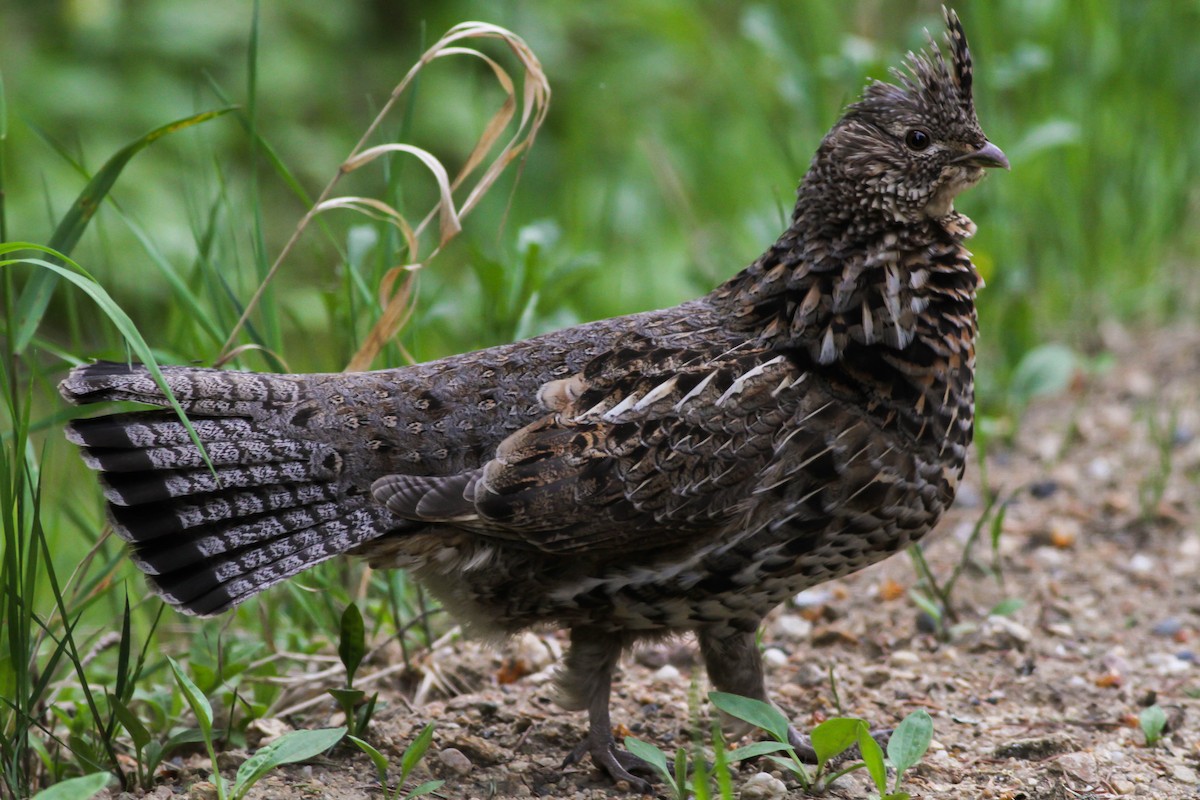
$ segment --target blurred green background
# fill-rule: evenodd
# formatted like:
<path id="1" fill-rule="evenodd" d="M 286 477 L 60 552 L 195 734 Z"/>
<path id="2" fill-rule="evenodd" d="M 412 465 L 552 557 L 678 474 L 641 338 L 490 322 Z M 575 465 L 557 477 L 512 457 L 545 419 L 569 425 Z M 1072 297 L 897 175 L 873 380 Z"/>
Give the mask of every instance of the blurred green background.
<path id="1" fill-rule="evenodd" d="M 667 305 L 701 293 L 752 260 L 778 233 L 809 156 L 844 104 L 941 24 L 938 2 L 691 3 L 668 0 L 596 3 L 350 2 L 263 2 L 258 43 L 256 116 L 258 129 L 312 195 L 323 186 L 417 54 L 455 22 L 476 18 L 506 26 L 523 36 L 542 60 L 554 91 L 550 117 L 515 186 L 512 170 L 422 282 L 422 310 L 433 315 L 408 344 L 422 359 L 504 338 L 513 331 L 482 325 L 474 261 L 513 262 L 523 226 L 544 222 L 558 234 L 551 259 L 586 267 L 537 314 L 536 328 Z M 1024 353 L 1046 340 L 1062 340 L 1087 353 L 1098 348 L 1097 326 L 1106 319 L 1152 321 L 1195 308 L 1196 213 L 1200 170 L 1200 4 L 1011 0 L 958 4 L 976 57 L 978 110 L 984 129 L 1012 158 L 1012 174 L 995 174 L 958 203 L 980 226 L 973 248 L 984 272 L 982 378 L 985 401 L 1002 400 L 1009 374 Z M 93 171 L 121 145 L 170 120 L 223 104 L 216 91 L 246 105 L 252 5 L 228 0 L 7 2 L 0 27 L 0 62 L 9 100 L 5 185 L 8 239 L 43 240 L 84 181 L 44 140 L 50 138 Z M 162 141 L 134 160 L 111 195 L 183 273 L 192 268 L 202 247 L 239 302 L 254 288 L 254 217 L 261 213 L 266 253 L 272 257 L 305 209 L 253 149 L 244 128 L 229 116 Z M 348 345 L 324 334 L 336 324 L 336 253 L 329 245 L 359 221 L 330 216 L 331 237 L 309 232 L 279 280 L 281 353 L 295 370 L 339 369 Z M 104 210 L 75 255 L 131 313 L 151 342 L 176 359 L 213 357 L 204 341 L 173 338 L 169 295 L 126 226 Z M 483 66 L 452 59 L 427 71 L 410 112 L 391 124 L 453 166 L 460 163 L 501 97 Z M 81 309 L 75 331 L 51 324 L 42 334 L 82 356 L 120 349 L 102 321 Z M 414 204 L 427 197 L 430 181 L 408 166 L 404 191 Z"/>

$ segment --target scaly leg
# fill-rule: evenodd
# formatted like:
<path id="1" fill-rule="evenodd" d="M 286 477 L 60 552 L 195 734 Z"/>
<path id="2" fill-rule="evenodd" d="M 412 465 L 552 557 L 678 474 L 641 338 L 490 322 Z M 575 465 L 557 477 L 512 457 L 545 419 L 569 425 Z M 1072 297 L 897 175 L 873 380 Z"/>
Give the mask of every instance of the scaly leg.
<path id="1" fill-rule="evenodd" d="M 634 776 L 635 770 L 651 777 L 654 771 L 646 762 L 617 747 L 612 734 L 609 709 L 612 675 L 627 641 L 620 635 L 589 628 L 571 628 L 570 647 L 558 677 L 560 693 L 558 703 L 567 710 L 587 709 L 589 717 L 588 735 L 564 760 L 564 767 L 579 762 L 585 754 L 590 754 L 594 763 L 616 781 L 625 781 L 637 793 L 649 793 L 651 785 L 647 780 Z"/>
<path id="2" fill-rule="evenodd" d="M 755 633 L 712 628 L 698 630 L 699 645 L 710 681 L 717 690 L 771 703 L 766 691 L 762 662 L 755 640 Z M 803 762 L 816 764 L 817 758 L 808 738 L 789 725 L 788 730 L 789 742 Z M 730 738 L 739 738 L 749 732 L 752 726 L 740 720 L 733 719 L 722 713 L 723 726 Z M 885 747 L 891 731 L 872 731 L 872 736 Z M 851 757 L 858 751 L 856 747 L 847 754 Z"/>

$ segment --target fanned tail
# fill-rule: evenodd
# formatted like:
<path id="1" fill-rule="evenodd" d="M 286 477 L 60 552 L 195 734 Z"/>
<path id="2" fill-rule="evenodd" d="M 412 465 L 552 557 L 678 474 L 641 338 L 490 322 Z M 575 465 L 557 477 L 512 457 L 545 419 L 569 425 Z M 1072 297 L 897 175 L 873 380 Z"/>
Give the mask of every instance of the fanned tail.
<path id="1" fill-rule="evenodd" d="M 133 559 L 165 601 L 189 614 L 210 615 L 222 612 L 292 575 L 404 525 L 371 499 L 369 492 L 352 484 L 343 474 L 343 456 L 332 445 L 304 437 L 304 430 L 288 424 L 288 411 L 301 396 L 303 378 L 168 366 L 162 372 L 204 446 L 211 468 L 174 411 L 133 412 L 76 420 L 67 427 L 67 438 L 82 447 L 85 463 L 100 472 L 113 530 L 131 545 Z M 162 406 L 168 401 L 147 371 L 140 366 L 100 363 L 76 368 L 59 387 L 65 399 L 78 404 L 127 400 Z"/>

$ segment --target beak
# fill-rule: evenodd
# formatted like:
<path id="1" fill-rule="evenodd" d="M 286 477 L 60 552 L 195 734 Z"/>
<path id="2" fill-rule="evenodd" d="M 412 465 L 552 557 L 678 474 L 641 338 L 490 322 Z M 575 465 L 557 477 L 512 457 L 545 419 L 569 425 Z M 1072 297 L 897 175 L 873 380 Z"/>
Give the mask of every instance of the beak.
<path id="1" fill-rule="evenodd" d="M 1009 161 L 1003 152 L 994 144 L 987 142 L 983 147 L 954 159 L 950 163 L 962 164 L 986 168 L 993 167 L 1001 167 L 1007 170 L 1010 169 Z"/>

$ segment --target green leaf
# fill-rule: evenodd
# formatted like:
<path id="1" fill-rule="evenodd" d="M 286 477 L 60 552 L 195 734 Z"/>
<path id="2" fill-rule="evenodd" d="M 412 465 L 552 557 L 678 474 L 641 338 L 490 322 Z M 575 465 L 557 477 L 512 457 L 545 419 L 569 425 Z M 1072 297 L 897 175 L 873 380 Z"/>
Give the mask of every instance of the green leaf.
<path id="1" fill-rule="evenodd" d="M 409 800 L 432 793 L 443 786 L 445 781 L 440 779 L 428 781 L 418 786 L 411 792 L 405 796 L 405 800 Z"/>
<path id="2" fill-rule="evenodd" d="M 888 759 L 896 770 L 896 788 L 898 788 L 901 774 L 919 761 L 927 751 L 933 736 L 933 722 L 929 714 L 922 708 L 907 715 L 893 732 L 888 742 L 887 749 Z"/>
<path id="3" fill-rule="evenodd" d="M 140 151 L 164 136 L 223 115 L 234 108 L 224 108 L 204 112 L 177 120 L 151 131 L 117 151 L 91 179 L 62 218 L 48 242 L 48 247 L 67 255 L 72 250 L 128 162 Z M 49 272 L 40 272 L 32 276 L 22 292 L 15 309 L 16 323 L 12 346 L 14 353 L 21 353 L 26 348 L 40 324 L 58 278 Z"/>
<path id="4" fill-rule="evenodd" d="M 339 656 L 346 670 L 346 686 L 351 687 L 356 673 L 365 654 L 365 635 L 363 619 L 357 605 L 352 602 L 345 609 L 341 617 L 340 634 L 338 649 Z"/>
<path id="5" fill-rule="evenodd" d="M 771 753 L 789 749 L 791 745 L 775 741 L 762 741 L 753 743 L 728 751 L 726 757 L 728 761 L 734 762 Z"/>
<path id="6" fill-rule="evenodd" d="M 631 753 L 649 764 L 660 773 L 671 786 L 675 788 L 675 781 L 664 753 L 654 745 L 647 743 L 627 735 L 624 739 L 625 748 Z"/>
<path id="7" fill-rule="evenodd" d="M 372 762 L 376 769 L 377 775 L 386 792 L 387 770 L 390 762 L 387 757 L 367 742 L 353 735 L 348 735 L 346 738 L 354 744 L 367 755 Z"/>
<path id="8" fill-rule="evenodd" d="M 434 728 L 434 723 L 428 723 L 415 738 L 405 750 L 401 759 L 401 784 L 405 781 L 410 773 L 421 760 L 432 743 Z"/>
<path id="9" fill-rule="evenodd" d="M 861 757 L 877 789 L 882 797 L 887 791 L 887 775 L 883 752 L 878 743 L 871 735 L 865 724 L 859 731 L 858 742 Z"/>
<path id="10" fill-rule="evenodd" d="M 348 688 L 334 688 L 327 691 L 335 699 L 346 714 L 350 715 L 357 704 L 362 700 L 365 695 L 364 691 L 358 689 Z"/>
<path id="11" fill-rule="evenodd" d="M 917 591 L 910 589 L 909 594 L 910 599 L 923 611 L 932 618 L 939 627 L 941 626 L 943 617 L 943 611 L 938 605 L 923 594 Z"/>
<path id="12" fill-rule="evenodd" d="M 106 772 L 87 775 L 62 781 L 37 793 L 31 800 L 86 800 L 94 796 L 107 787 L 111 780 L 112 776 Z"/>
<path id="13" fill-rule="evenodd" d="M 337 728 L 293 731 L 282 736 L 271 744 L 261 749 L 244 762 L 238 770 L 234 785 L 234 798 L 240 798 L 264 775 L 272 769 L 280 765 L 302 761 L 320 754 L 337 744 L 345 735 L 347 729 L 343 726 Z"/>
<path id="14" fill-rule="evenodd" d="M 766 702 L 733 694 L 713 691 L 708 694 L 709 700 L 719 709 L 729 715 L 749 723 L 769 733 L 778 741 L 787 743 L 789 722 L 779 710 Z"/>
<path id="15" fill-rule="evenodd" d="M 686 751 L 682 746 L 676 749 L 674 764 L 674 770 L 675 778 L 673 785 L 680 800 L 687 800 L 687 792 L 683 787 L 687 787 L 687 778 L 688 774 L 687 765 L 687 755 Z"/>
<path id="16" fill-rule="evenodd" d="M 1008 598 L 995 605 L 988 613 L 989 616 L 1010 616 L 1025 606 L 1027 602 L 1023 599 L 1014 597 Z"/>
<path id="17" fill-rule="evenodd" d="M 212 707 L 206 697 L 183 671 L 179 664 L 172 658 L 168 657 L 168 662 L 176 681 L 197 718 L 199 726 L 207 742 L 211 735 L 213 719 Z"/>
<path id="18" fill-rule="evenodd" d="M 1160 741 L 1167 722 L 1166 712 L 1157 703 L 1144 709 L 1139 716 L 1139 723 L 1145 737 L 1146 744 L 1152 746 Z"/>
<path id="19" fill-rule="evenodd" d="M 862 719 L 839 717 L 826 720 L 814 728 L 811 734 L 811 745 L 818 758 L 818 772 L 824 764 L 847 750 L 858 740 L 861 730 L 867 730 L 867 725 Z"/>
<path id="20" fill-rule="evenodd" d="M 1010 382 L 1009 391 L 1015 402 L 1020 406 L 1027 404 L 1032 398 L 1042 395 L 1059 393 L 1066 388 L 1077 367 L 1078 360 L 1073 350 L 1061 344 L 1047 344 L 1035 348 L 1029 351 L 1022 357 L 1014 371 Z"/>
<path id="21" fill-rule="evenodd" d="M 109 694 L 109 702 L 119 722 L 123 726 L 133 742 L 135 750 L 140 751 L 151 741 L 151 735 L 139 718 L 115 695 Z"/>

